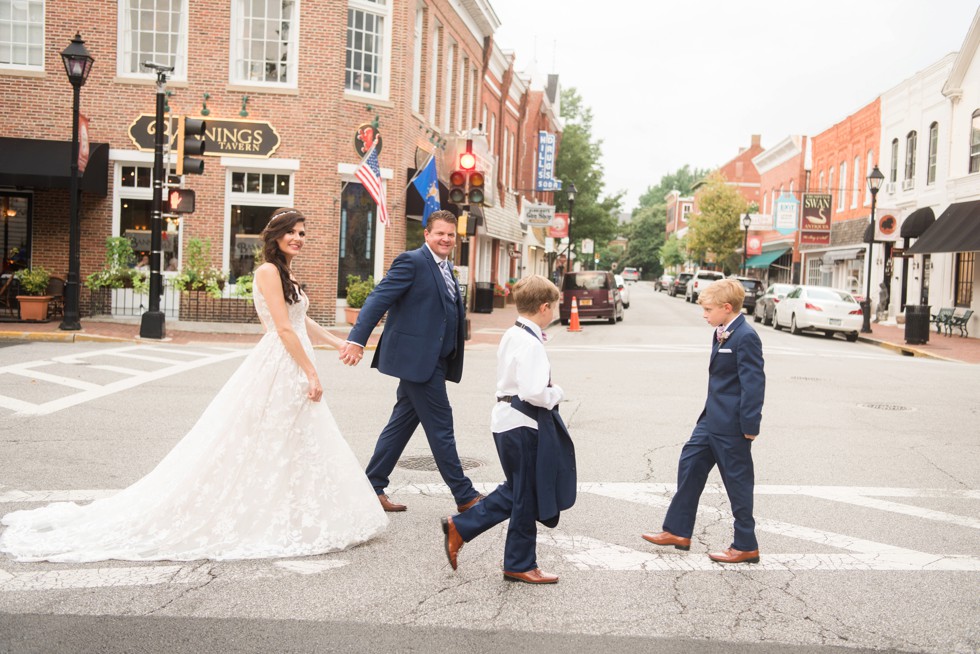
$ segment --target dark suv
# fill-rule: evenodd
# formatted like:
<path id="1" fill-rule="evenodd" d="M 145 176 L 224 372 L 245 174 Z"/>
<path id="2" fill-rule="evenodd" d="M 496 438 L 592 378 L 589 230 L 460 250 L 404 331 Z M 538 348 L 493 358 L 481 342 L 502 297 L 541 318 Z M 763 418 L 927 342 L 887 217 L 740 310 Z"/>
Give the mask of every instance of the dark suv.
<path id="1" fill-rule="evenodd" d="M 743 307 L 748 315 L 753 315 L 755 309 L 757 298 L 761 296 L 765 291 L 765 287 L 761 281 L 753 278 L 743 277 L 735 277 L 743 286 L 745 290 L 745 295 L 743 303 Z"/>
<path id="2" fill-rule="evenodd" d="M 668 289 L 668 296 L 675 297 L 679 295 L 684 296 L 686 290 L 687 282 L 693 277 L 693 273 L 685 272 L 677 275 Z"/>
<path id="3" fill-rule="evenodd" d="M 568 325 L 570 320 L 572 298 L 576 298 L 579 319 L 607 319 L 611 324 L 624 319 L 624 308 L 619 289 L 611 272 L 605 271 L 580 271 L 566 273 L 562 281 L 559 315 L 561 324 Z"/>

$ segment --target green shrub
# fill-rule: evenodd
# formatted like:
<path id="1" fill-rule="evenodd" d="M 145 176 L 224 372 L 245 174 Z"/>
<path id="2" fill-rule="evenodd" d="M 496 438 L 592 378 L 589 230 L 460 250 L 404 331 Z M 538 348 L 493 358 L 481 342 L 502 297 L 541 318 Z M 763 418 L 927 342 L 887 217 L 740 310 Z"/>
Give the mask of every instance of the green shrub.
<path id="1" fill-rule="evenodd" d="M 22 269 L 15 272 L 14 276 L 19 283 L 22 291 L 25 295 L 34 296 L 42 296 L 46 294 L 50 278 L 50 274 L 46 269 L 41 266 L 37 266 L 27 269 Z"/>
<path id="2" fill-rule="evenodd" d="M 347 306 L 351 308 L 362 308 L 367 298 L 372 291 L 375 285 L 373 276 L 369 276 L 366 280 L 362 280 L 359 276 L 351 274 L 347 276 L 346 298 Z"/>

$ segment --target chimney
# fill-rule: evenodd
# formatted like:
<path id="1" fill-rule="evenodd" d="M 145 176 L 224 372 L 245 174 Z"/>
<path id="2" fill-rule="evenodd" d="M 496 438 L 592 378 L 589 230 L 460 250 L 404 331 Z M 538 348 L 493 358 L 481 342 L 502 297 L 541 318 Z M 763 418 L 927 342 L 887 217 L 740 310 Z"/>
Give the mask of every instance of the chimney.
<path id="1" fill-rule="evenodd" d="M 751 146 L 761 146 L 761 135 L 757 134 L 755 134 L 751 136 Z"/>

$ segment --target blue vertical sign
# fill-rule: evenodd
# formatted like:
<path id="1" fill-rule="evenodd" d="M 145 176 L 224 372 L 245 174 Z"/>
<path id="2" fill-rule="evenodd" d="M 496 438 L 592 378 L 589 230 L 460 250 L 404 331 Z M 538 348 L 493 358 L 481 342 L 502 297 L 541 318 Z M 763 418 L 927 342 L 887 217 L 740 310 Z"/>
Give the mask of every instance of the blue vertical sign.
<path id="1" fill-rule="evenodd" d="M 776 200 L 774 211 L 774 227 L 780 234 L 787 235 L 794 233 L 798 227 L 799 206 L 800 202 L 792 195 L 784 193 Z"/>
<path id="2" fill-rule="evenodd" d="M 537 191 L 548 192 L 561 190 L 562 186 L 560 181 L 554 178 L 556 135 L 543 131 L 539 131 L 538 157 L 535 187 Z"/>

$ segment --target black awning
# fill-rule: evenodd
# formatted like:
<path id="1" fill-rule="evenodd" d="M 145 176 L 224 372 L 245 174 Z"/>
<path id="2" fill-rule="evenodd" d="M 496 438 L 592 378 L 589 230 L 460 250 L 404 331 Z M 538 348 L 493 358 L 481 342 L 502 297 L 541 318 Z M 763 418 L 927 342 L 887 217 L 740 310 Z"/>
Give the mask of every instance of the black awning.
<path id="1" fill-rule="evenodd" d="M 70 188 L 72 143 L 68 141 L 58 141 L 0 137 L 0 186 L 28 188 Z M 105 198 L 108 193 L 108 169 L 109 143 L 91 143 L 89 159 L 84 172 L 79 179 L 79 190 Z"/>
<path id="2" fill-rule="evenodd" d="M 909 215 L 903 222 L 900 233 L 901 238 L 919 238 L 936 220 L 932 208 L 928 207 L 924 207 L 916 210 Z"/>
<path id="3" fill-rule="evenodd" d="M 980 200 L 951 204 L 934 223 L 908 250 L 909 254 L 980 251 Z"/>

